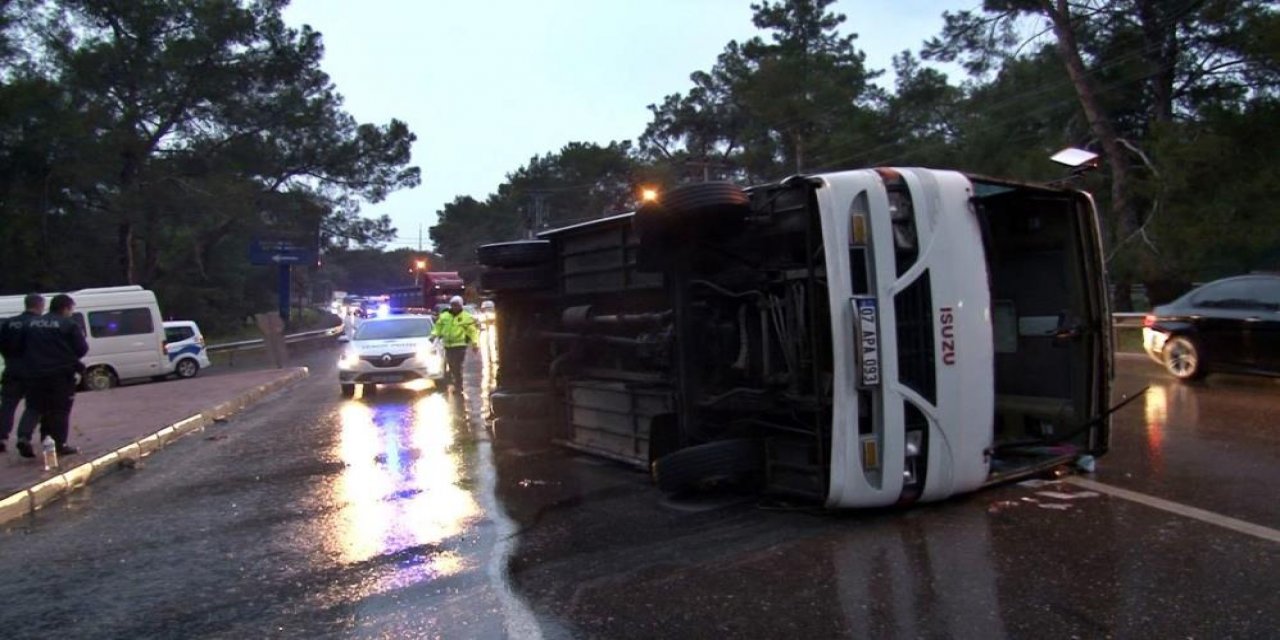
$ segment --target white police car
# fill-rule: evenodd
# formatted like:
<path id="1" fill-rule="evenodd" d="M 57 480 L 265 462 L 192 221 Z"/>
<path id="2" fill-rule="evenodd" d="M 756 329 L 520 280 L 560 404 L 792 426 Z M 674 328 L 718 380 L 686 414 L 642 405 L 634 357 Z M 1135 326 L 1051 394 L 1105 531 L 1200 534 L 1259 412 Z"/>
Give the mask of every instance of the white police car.
<path id="1" fill-rule="evenodd" d="M 168 360 L 170 373 L 180 378 L 191 378 L 197 375 L 201 369 L 212 366 L 207 352 L 205 340 L 197 324 L 191 321 L 167 321 L 163 323 L 165 335 L 165 350 Z"/>
<path id="2" fill-rule="evenodd" d="M 421 380 L 437 381 L 444 377 L 444 355 L 441 346 L 430 337 L 434 322 L 429 316 L 413 315 L 398 315 L 385 317 L 367 318 L 357 326 L 351 336 L 340 336 L 339 341 L 345 344 L 339 360 L 338 375 L 343 397 L 353 397 L 356 384 L 364 385 L 366 394 L 375 390 L 378 384 L 397 384 Z"/>

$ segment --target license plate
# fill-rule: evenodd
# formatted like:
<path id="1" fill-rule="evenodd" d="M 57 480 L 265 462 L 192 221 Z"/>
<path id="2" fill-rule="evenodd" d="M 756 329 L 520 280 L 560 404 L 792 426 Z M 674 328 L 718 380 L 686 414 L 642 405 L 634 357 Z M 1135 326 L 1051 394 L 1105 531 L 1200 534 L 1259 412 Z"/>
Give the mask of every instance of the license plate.
<path id="1" fill-rule="evenodd" d="M 858 345 L 858 360 L 861 371 L 861 385 L 866 386 L 872 386 L 880 384 L 880 357 L 878 323 L 878 306 L 875 298 L 858 296 L 853 298 L 853 308 L 856 315 L 856 337 Z"/>
<path id="2" fill-rule="evenodd" d="M 398 383 L 402 381 L 403 377 L 399 375 L 376 375 L 369 377 L 369 380 L 374 383 Z"/>

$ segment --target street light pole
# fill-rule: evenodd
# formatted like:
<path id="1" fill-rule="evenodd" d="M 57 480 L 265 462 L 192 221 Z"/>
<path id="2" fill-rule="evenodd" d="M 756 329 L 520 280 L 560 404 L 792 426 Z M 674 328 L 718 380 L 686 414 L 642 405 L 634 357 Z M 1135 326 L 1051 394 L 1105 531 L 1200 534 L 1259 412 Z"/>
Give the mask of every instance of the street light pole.
<path id="1" fill-rule="evenodd" d="M 427 261 L 424 259 L 417 259 L 414 266 L 415 280 L 415 285 L 420 286 L 422 274 L 426 269 L 428 265 Z"/>

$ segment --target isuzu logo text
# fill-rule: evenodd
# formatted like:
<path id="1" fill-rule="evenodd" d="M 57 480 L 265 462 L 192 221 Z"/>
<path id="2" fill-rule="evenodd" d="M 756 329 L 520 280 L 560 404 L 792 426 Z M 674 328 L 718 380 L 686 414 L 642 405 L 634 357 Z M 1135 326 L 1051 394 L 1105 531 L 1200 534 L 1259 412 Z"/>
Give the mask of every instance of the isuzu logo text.
<path id="1" fill-rule="evenodd" d="M 945 365 L 950 366 L 954 365 L 956 360 L 955 333 L 955 316 L 951 307 L 942 307 L 939 311 L 939 320 L 941 335 L 941 348 L 942 360 Z"/>

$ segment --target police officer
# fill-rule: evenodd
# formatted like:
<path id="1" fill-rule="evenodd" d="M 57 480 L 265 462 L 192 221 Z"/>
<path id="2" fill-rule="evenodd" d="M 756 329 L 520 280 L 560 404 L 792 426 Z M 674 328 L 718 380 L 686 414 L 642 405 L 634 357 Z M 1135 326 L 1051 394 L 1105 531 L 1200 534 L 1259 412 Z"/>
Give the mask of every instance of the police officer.
<path id="1" fill-rule="evenodd" d="M 25 363 L 24 358 L 26 325 L 28 321 L 39 317 L 45 310 L 45 298 L 37 294 L 28 294 L 24 299 L 24 311 L 19 315 L 0 321 L 0 352 L 5 362 L 5 367 L 0 377 L 0 452 L 6 451 L 8 436 L 12 429 L 18 405 L 25 395 Z M 39 417 L 38 413 L 28 405 L 23 414 L 19 428 L 20 433 L 33 431 Z"/>
<path id="2" fill-rule="evenodd" d="M 71 319 L 75 301 L 69 296 L 60 293 L 51 300 L 49 313 L 28 322 L 26 330 L 26 346 L 24 353 L 27 376 L 26 403 L 39 412 L 42 433 L 53 439 L 59 455 L 77 454 L 79 450 L 67 444 L 70 414 L 75 394 L 76 374 L 82 367 L 80 360 L 88 351 L 88 345 L 81 327 Z M 29 432 L 19 431 L 16 447 L 23 457 L 34 457 Z"/>
<path id="3" fill-rule="evenodd" d="M 442 341 L 446 352 L 446 379 L 454 392 L 462 392 L 463 368 L 468 346 L 478 351 L 479 329 L 474 317 L 463 308 L 463 299 L 459 296 L 453 296 L 450 300 L 450 307 L 441 313 L 433 327 L 432 335 Z"/>

